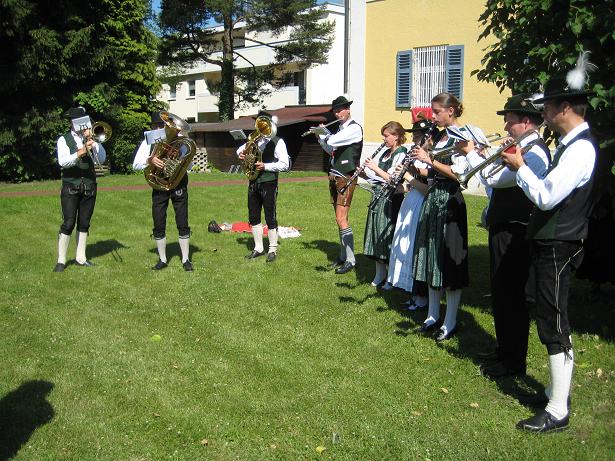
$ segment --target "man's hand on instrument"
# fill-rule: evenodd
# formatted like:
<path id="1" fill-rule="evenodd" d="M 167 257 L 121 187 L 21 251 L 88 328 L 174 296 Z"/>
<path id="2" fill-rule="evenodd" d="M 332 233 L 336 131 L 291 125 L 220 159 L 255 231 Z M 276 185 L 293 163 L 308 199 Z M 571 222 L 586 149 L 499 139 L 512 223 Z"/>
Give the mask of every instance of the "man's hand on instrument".
<path id="1" fill-rule="evenodd" d="M 465 156 L 471 152 L 475 150 L 477 150 L 475 143 L 471 140 L 466 141 L 462 140 L 461 140 L 456 143 L 456 151 L 461 155 Z"/>
<path id="2" fill-rule="evenodd" d="M 511 170 L 516 171 L 522 166 L 524 165 L 524 162 L 522 153 L 522 149 L 517 144 L 515 150 L 513 153 L 508 153 L 505 151 L 502 152 L 502 160 Z"/>
<path id="3" fill-rule="evenodd" d="M 239 158 L 242 162 L 245 158 L 245 150 L 242 150 L 238 155 Z"/>
<path id="4" fill-rule="evenodd" d="M 161 169 L 164 168 L 164 163 L 160 158 L 156 157 L 150 157 L 150 163 L 156 167 Z"/>
<path id="5" fill-rule="evenodd" d="M 258 171 L 263 171 L 265 168 L 265 164 L 262 162 L 256 162 L 255 165 L 255 169 Z"/>

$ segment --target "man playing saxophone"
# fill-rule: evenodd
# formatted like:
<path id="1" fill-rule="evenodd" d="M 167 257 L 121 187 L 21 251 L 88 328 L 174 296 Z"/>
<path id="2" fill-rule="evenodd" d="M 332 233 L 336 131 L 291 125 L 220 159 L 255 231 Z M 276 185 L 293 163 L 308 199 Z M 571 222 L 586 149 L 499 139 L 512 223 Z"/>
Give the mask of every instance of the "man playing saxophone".
<path id="1" fill-rule="evenodd" d="M 189 256 L 189 244 L 191 232 L 188 222 L 188 176 L 185 172 L 178 185 L 169 191 L 164 190 L 152 189 L 152 216 L 154 225 L 152 234 L 156 243 L 159 259 L 151 270 L 161 270 L 169 266 L 166 251 L 166 223 L 169 200 L 172 202 L 175 214 L 175 219 L 179 235 L 179 244 L 181 252 L 182 264 L 185 271 L 192 272 L 193 266 Z M 133 168 L 138 171 L 144 170 L 149 164 L 161 169 L 166 165 L 161 159 L 152 155 L 154 144 L 148 145 L 144 139 L 138 149 L 133 162 Z M 163 128 L 164 124 L 159 112 L 154 112 L 151 117 L 151 126 L 152 130 Z"/>
<path id="2" fill-rule="evenodd" d="M 482 374 L 492 379 L 506 376 L 525 375 L 529 328 L 529 315 L 525 297 L 525 287 L 528 278 L 530 263 L 530 244 L 526 237 L 527 226 L 533 205 L 516 183 L 516 172 L 492 163 L 477 175 L 485 186 L 493 189 L 486 217 L 489 235 L 491 297 L 497 345 L 495 352 L 487 352 L 481 357 L 486 360 L 481 367 Z M 533 105 L 528 94 L 519 94 L 509 98 L 498 114 L 504 116 L 505 129 L 512 138 L 520 139 L 519 146 L 527 151 L 524 156 L 525 163 L 537 177 L 542 177 L 550 164 L 550 152 L 537 129 L 543 120 L 540 110 Z M 483 159 L 473 148 L 473 142 L 459 143 L 459 152 L 465 155 L 472 168 L 482 163 Z"/>
<path id="3" fill-rule="evenodd" d="M 79 266 L 94 266 L 86 257 L 86 243 L 91 220 L 96 200 L 97 185 L 94 164 L 94 158 L 103 163 L 107 155 L 104 146 L 92 139 L 90 129 L 79 130 L 72 121 L 86 116 L 85 108 L 81 107 L 69 109 L 65 114 L 71 121 L 71 131 L 57 139 L 57 148 L 58 162 L 62 169 L 62 179 L 61 202 L 63 219 L 58 238 L 58 257 L 54 272 L 62 272 L 66 267 L 66 257 L 72 231 L 77 225 L 77 242 L 76 261 Z"/>
<path id="4" fill-rule="evenodd" d="M 278 236 L 278 227 L 276 210 L 278 189 L 278 173 L 288 171 L 290 167 L 290 160 L 284 140 L 277 135 L 260 137 L 256 142 L 257 148 L 262 154 L 262 161 L 257 161 L 254 166 L 259 175 L 255 178 L 250 180 L 248 188 L 248 203 L 249 223 L 251 227 L 254 240 L 254 249 L 245 258 L 253 259 L 265 254 L 263 240 L 264 231 L 261 220 L 261 213 L 263 209 L 268 230 L 269 247 L 266 262 L 273 262 L 277 259 Z M 278 119 L 265 111 L 260 111 L 257 117 L 266 117 L 274 127 Z M 240 160 L 244 161 L 247 143 L 239 147 L 237 151 Z"/>

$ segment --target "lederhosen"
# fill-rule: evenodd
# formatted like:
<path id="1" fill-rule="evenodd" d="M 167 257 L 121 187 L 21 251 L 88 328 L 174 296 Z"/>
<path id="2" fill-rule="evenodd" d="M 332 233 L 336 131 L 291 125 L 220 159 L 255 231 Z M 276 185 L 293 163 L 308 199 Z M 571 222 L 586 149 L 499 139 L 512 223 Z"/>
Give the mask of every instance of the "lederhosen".
<path id="1" fill-rule="evenodd" d="M 469 284 L 467 215 L 466 206 L 459 183 L 439 173 L 434 169 L 429 169 L 429 180 L 430 186 L 421 207 L 414 248 L 413 272 L 415 281 L 425 282 L 429 286 L 433 288 L 447 288 L 453 290 L 464 288 Z M 454 141 L 450 137 L 446 145 L 440 147 L 445 148 L 451 146 Z M 434 139 L 435 144 L 446 131 L 442 131 Z M 452 164 L 452 159 L 442 159 L 443 164 Z"/>
<path id="2" fill-rule="evenodd" d="M 262 170 L 259 174 L 256 179 L 250 181 L 248 189 L 248 201 L 249 223 L 253 226 L 261 223 L 261 212 L 264 208 L 265 220 L 269 229 L 277 229 L 277 222 L 276 207 L 278 188 L 278 173 L 269 171 Z M 280 139 L 279 137 L 273 137 L 266 143 L 262 156 L 262 162 L 266 164 L 276 162 L 275 149 Z"/>
<path id="3" fill-rule="evenodd" d="M 329 187 L 332 205 L 350 206 L 356 184 L 356 179 L 344 192 L 344 194 L 340 194 L 339 190 L 347 184 L 347 180 L 352 176 L 360 164 L 363 142 L 362 138 L 361 141 L 347 145 L 336 147 L 332 155 L 330 166 L 330 170 L 335 170 L 340 173 L 342 173 L 345 177 L 334 176 L 330 174 L 329 179 Z M 362 132 L 362 127 L 352 119 L 348 126 L 354 124 L 358 125 Z"/>
<path id="4" fill-rule="evenodd" d="M 94 162 L 91 156 L 86 155 L 77 159 L 75 165 L 68 167 L 62 169 L 62 180 L 61 203 L 63 218 L 63 222 L 60 228 L 60 232 L 70 236 L 76 224 L 78 232 L 88 232 L 90 225 L 90 221 L 95 207 L 97 187 L 94 166 Z M 71 154 L 75 154 L 78 150 L 77 145 L 71 133 L 68 133 L 63 136 Z"/>
<path id="5" fill-rule="evenodd" d="M 486 221 L 489 231 L 490 269 L 491 297 L 496 335 L 498 358 L 512 369 L 525 370 L 528 344 L 529 324 L 529 315 L 526 303 L 525 289 L 530 267 L 530 243 L 526 238 L 527 226 L 533 206 L 532 202 L 527 198 L 522 189 L 515 185 L 507 188 L 493 188 L 489 206 L 486 217 Z M 551 158 L 549 150 L 545 142 L 540 138 L 535 141 L 536 146 L 544 152 L 547 159 Z"/>
<path id="6" fill-rule="evenodd" d="M 542 343 L 546 345 L 549 355 L 553 355 L 571 350 L 570 331 L 567 306 L 571 273 L 580 265 L 583 255 L 583 240 L 587 235 L 587 225 L 590 212 L 594 178 L 594 173 L 590 180 L 584 185 L 573 190 L 570 195 L 552 209 L 544 211 L 534 206 L 530 219 L 526 235 L 531 239 L 532 261 L 536 277 L 536 320 L 539 337 Z M 597 153 L 596 145 L 588 130 L 584 130 L 571 140 L 568 144 L 557 150 L 547 174 L 555 168 L 565 150 L 578 140 L 589 140 Z"/>
<path id="7" fill-rule="evenodd" d="M 188 175 L 186 172 L 175 189 L 168 191 L 152 189 L 152 215 L 154 227 L 152 232 L 154 239 L 159 240 L 166 237 L 166 229 L 167 211 L 170 199 L 173 206 L 178 234 L 180 238 L 188 238 L 191 232 L 188 222 Z M 149 149 L 153 148 L 153 144 Z"/>

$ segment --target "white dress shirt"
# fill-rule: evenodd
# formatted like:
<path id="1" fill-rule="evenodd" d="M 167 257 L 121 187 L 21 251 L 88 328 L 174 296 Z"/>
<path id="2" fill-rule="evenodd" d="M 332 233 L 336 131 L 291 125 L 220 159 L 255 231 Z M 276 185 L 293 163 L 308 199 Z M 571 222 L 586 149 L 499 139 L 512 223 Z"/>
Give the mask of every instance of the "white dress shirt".
<path id="1" fill-rule="evenodd" d="M 377 174 L 367 166 L 364 171 L 368 181 L 372 184 L 383 183 L 387 182 L 386 180 Z M 394 155 L 391 167 L 386 171 L 390 176 L 395 170 L 396 166 L 400 164 L 403 160 L 407 152 L 401 150 Z M 380 162 L 384 154 L 386 154 L 390 151 L 387 149 L 377 155 L 374 160 L 378 163 Z"/>
<path id="2" fill-rule="evenodd" d="M 319 142 L 324 150 L 329 154 L 332 154 L 335 148 L 352 144 L 359 142 L 363 139 L 363 134 L 360 125 L 356 123 L 351 123 L 353 119 L 349 119 L 340 126 L 338 132 L 334 134 L 320 135 L 318 137 Z"/>
<path id="3" fill-rule="evenodd" d="M 145 138 L 141 143 L 134 158 L 133 163 L 133 169 L 137 171 L 143 170 L 148 166 L 147 160 L 151 154 L 151 145 L 147 144 Z"/>
<path id="4" fill-rule="evenodd" d="M 290 158 L 288 154 L 286 144 L 282 138 L 279 138 L 274 151 L 274 156 L 277 162 L 264 163 L 264 170 L 272 172 L 284 172 L 290 170 Z M 267 137 L 262 137 L 257 142 L 257 147 L 261 153 L 264 152 L 266 145 L 272 139 Z M 246 144 L 244 144 L 237 149 L 237 155 L 241 154 L 244 151 Z"/>
<path id="5" fill-rule="evenodd" d="M 71 154 L 70 150 L 63 135 L 57 141 L 58 164 L 63 168 L 71 167 L 76 164 L 78 157 L 77 153 Z M 94 155 L 94 160 L 103 163 L 106 159 L 106 152 L 103 146 L 99 143 L 95 142 L 92 147 L 92 150 Z M 83 148 L 83 141 L 80 135 L 71 130 L 70 134 L 71 134 L 77 146 L 77 150 Z"/>
<path id="6" fill-rule="evenodd" d="M 572 193 L 574 189 L 582 186 L 590 180 L 593 172 L 596 156 L 594 146 L 588 140 L 582 139 L 577 141 L 564 151 L 556 167 L 551 170 L 544 178 L 537 176 L 527 165 L 523 165 L 516 173 L 517 184 L 521 187 L 528 198 L 540 209 L 544 211 L 552 209 Z M 560 140 L 560 144 L 554 154 L 554 159 L 557 154 L 558 150 L 569 144 L 571 140 L 584 130 L 589 129 L 588 123 L 583 122 L 572 130 Z"/>

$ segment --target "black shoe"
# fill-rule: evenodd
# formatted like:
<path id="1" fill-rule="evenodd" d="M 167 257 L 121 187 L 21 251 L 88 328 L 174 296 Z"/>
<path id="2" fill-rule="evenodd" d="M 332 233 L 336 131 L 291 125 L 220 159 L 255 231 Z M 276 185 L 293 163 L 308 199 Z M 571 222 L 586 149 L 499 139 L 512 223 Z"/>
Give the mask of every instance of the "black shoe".
<path id="1" fill-rule="evenodd" d="M 330 263 L 327 267 L 331 268 L 329 269 L 334 269 L 345 264 L 345 261 L 341 260 L 342 259 L 338 259 L 335 261 Z"/>
<path id="2" fill-rule="evenodd" d="M 76 265 L 84 267 L 92 267 L 96 265 L 87 259 L 86 261 L 82 263 L 76 262 Z"/>
<path id="3" fill-rule="evenodd" d="M 440 320 L 438 320 L 432 324 L 428 324 L 424 323 L 420 326 L 415 328 L 414 332 L 420 333 L 427 334 L 431 333 L 439 328 L 442 324 Z"/>
<path id="4" fill-rule="evenodd" d="M 442 329 L 439 330 L 435 339 L 438 342 L 446 341 L 454 336 L 456 332 L 456 328 L 454 328 L 449 331 L 446 331 Z"/>
<path id="5" fill-rule="evenodd" d="M 569 423 L 569 415 L 567 415 L 563 418 L 558 420 L 545 410 L 542 410 L 531 418 L 519 421 L 516 426 L 519 429 L 537 433 L 543 433 L 559 431 L 566 429 Z"/>
<path id="6" fill-rule="evenodd" d="M 497 361 L 488 365 L 481 365 L 480 368 L 481 373 L 486 377 L 493 380 L 494 379 L 505 377 L 512 377 L 517 376 L 522 377 L 526 375 L 526 370 L 524 366 L 518 367 L 512 367 L 507 365 L 501 361 Z"/>
<path id="7" fill-rule="evenodd" d="M 184 270 L 188 272 L 192 272 L 194 270 L 193 267 L 192 262 L 191 264 L 190 260 L 186 260 L 183 264 L 183 266 Z"/>
<path id="8" fill-rule="evenodd" d="M 522 405 L 534 408 L 544 408 L 548 404 L 549 400 L 547 396 L 543 393 L 537 393 L 535 394 L 526 394 L 518 396 L 518 402 Z M 572 397 L 568 396 L 567 401 L 567 405 L 569 412 L 571 407 L 571 398 Z"/>
<path id="9" fill-rule="evenodd" d="M 475 354 L 477 358 L 478 359 L 482 361 L 499 360 L 499 357 L 496 349 L 492 351 L 484 351 L 478 352 Z"/>
<path id="10" fill-rule="evenodd" d="M 257 257 L 261 256 L 265 254 L 264 252 L 259 252 L 255 250 L 253 250 L 250 254 L 246 255 L 245 259 L 253 259 Z"/>
<path id="11" fill-rule="evenodd" d="M 355 265 L 347 261 L 346 260 L 342 266 L 338 267 L 335 271 L 336 274 L 344 274 L 354 269 Z"/>
<path id="12" fill-rule="evenodd" d="M 277 252 L 271 252 L 267 254 L 266 262 L 269 263 L 275 261 L 277 256 L 276 253 Z"/>
<path id="13" fill-rule="evenodd" d="M 152 268 L 152 270 L 161 270 L 169 266 L 168 265 L 168 264 L 159 260 L 158 261 Z"/>
<path id="14" fill-rule="evenodd" d="M 62 272 L 65 270 L 66 266 L 65 264 L 61 263 L 57 263 L 53 270 L 53 272 Z"/>

